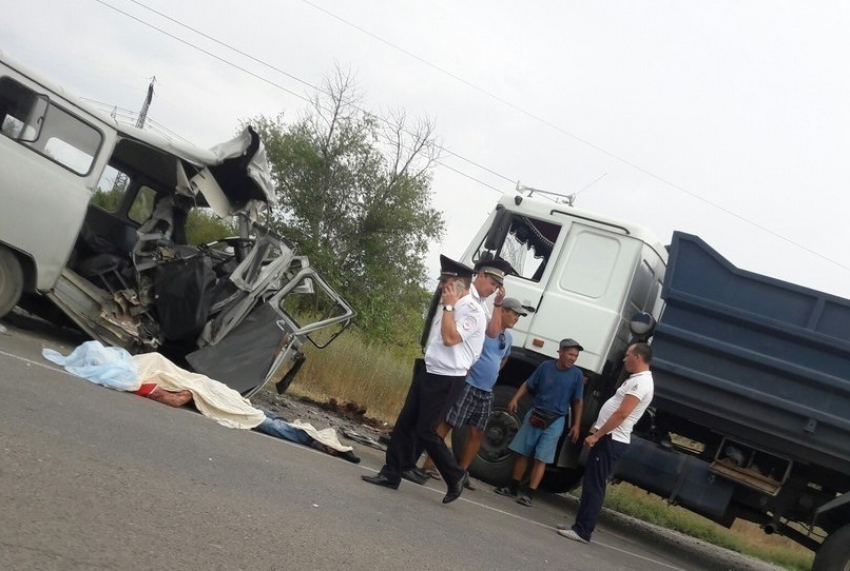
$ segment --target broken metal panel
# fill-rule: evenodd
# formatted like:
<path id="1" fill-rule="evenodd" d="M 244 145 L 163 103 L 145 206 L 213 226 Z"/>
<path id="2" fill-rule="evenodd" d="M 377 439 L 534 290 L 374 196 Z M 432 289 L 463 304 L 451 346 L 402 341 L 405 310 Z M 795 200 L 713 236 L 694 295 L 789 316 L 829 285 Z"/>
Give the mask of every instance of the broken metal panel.
<path id="1" fill-rule="evenodd" d="M 294 347 L 295 337 L 291 335 L 286 323 L 269 304 L 262 304 L 254 309 L 223 339 L 214 346 L 205 348 L 187 355 L 187 360 L 194 370 L 224 383 L 235 390 L 248 396 L 261 388 L 280 364 L 288 359 L 298 348 Z"/>

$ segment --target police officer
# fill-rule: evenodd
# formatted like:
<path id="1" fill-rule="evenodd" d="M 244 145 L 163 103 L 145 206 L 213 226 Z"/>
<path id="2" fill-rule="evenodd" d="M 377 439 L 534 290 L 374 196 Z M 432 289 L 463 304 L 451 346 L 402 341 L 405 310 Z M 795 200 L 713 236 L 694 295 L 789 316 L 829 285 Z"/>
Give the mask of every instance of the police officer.
<path id="1" fill-rule="evenodd" d="M 443 503 L 452 502 L 462 494 L 465 475 L 436 429 L 453 383 L 463 382 L 468 370 L 478 358 L 483 347 L 487 318 L 483 304 L 470 294 L 471 279 L 476 270 L 441 255 L 441 268 L 440 285 L 442 292 L 442 314 L 439 326 L 433 328 L 425 352 L 424 366 L 416 371 L 404 405 L 396 421 L 387 450 L 385 464 L 379 473 L 373 476 L 362 475 L 362 479 L 369 483 L 395 489 L 400 486 L 401 474 L 415 467 L 418 437 L 448 486 Z"/>

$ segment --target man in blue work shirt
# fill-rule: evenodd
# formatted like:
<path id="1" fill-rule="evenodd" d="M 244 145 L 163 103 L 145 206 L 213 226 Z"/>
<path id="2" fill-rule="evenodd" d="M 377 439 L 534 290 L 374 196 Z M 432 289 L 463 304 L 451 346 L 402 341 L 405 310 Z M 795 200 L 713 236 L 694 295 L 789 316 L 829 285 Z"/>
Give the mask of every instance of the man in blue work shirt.
<path id="1" fill-rule="evenodd" d="M 583 375 L 580 369 L 574 365 L 584 347 L 570 338 L 560 341 L 557 360 L 542 362 L 531 376 L 521 385 L 508 405 L 508 411 L 516 413 L 520 399 L 527 393 L 533 394 L 532 407 L 525 416 L 521 427 L 508 448 L 520 455 L 514 465 L 511 482 L 506 486 L 494 489 L 497 494 L 516 497 L 519 504 L 529 507 L 544 474 L 546 465 L 554 461 L 557 445 L 565 426 L 565 418 L 570 406 L 572 414 L 570 438 L 573 443 L 578 442 L 583 402 Z M 528 459 L 533 453 L 534 458 L 528 489 L 520 495 L 519 487 L 528 465 Z"/>

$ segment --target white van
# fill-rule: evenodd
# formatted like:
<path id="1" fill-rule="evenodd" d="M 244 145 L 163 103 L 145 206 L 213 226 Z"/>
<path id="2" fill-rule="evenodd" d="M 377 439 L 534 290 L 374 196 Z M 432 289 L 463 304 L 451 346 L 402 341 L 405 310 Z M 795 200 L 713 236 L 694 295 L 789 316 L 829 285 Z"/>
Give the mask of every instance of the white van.
<path id="1" fill-rule="evenodd" d="M 288 241 L 260 223 L 257 216 L 274 205 L 274 189 L 262 142 L 252 130 L 207 151 L 120 123 L 0 53 L 0 313 L 0 319 L 19 304 L 40 315 L 62 315 L 95 339 L 136 352 L 158 350 L 249 395 L 288 365 L 291 369 L 278 386 L 285 390 L 303 359 L 301 348 L 308 339 L 323 347 L 347 325 L 355 313 L 318 275 Z M 206 244 L 191 244 L 192 225 L 212 221 L 233 234 Z"/>

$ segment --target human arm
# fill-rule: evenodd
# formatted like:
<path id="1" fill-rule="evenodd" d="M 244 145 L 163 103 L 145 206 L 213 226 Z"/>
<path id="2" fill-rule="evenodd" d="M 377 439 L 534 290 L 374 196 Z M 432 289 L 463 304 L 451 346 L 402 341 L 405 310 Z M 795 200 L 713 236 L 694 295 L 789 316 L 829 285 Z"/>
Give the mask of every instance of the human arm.
<path id="1" fill-rule="evenodd" d="M 458 331 L 454 311 L 447 311 L 443 310 L 441 325 L 441 335 L 444 346 L 454 346 L 463 341 L 462 337 Z M 454 306 L 460 298 L 459 294 L 454 287 L 454 282 L 442 284 L 442 300 L 443 306 Z"/>
<path id="2" fill-rule="evenodd" d="M 487 326 L 486 335 L 491 338 L 497 337 L 502 330 L 502 310 L 501 312 L 502 303 L 505 297 L 505 290 L 503 286 L 500 286 L 496 292 L 496 296 L 494 302 L 493 314 Z"/>
<path id="3" fill-rule="evenodd" d="M 586 437 L 585 442 L 587 446 L 592 447 L 601 438 L 614 430 L 621 425 L 623 421 L 627 418 L 639 403 L 640 399 L 634 395 L 629 394 L 624 397 L 620 406 L 606 421 L 602 426 L 593 433 Z"/>
<path id="4" fill-rule="evenodd" d="M 570 438 L 571 442 L 576 443 L 579 439 L 581 419 L 583 410 L 583 399 L 573 399 L 571 402 L 571 409 L 572 425 L 570 429 Z"/>
<path id="5" fill-rule="evenodd" d="M 516 413 L 518 409 L 518 405 L 519 401 L 528 391 L 527 381 L 522 383 L 522 384 L 509 402 L 507 407 L 509 412 Z"/>

